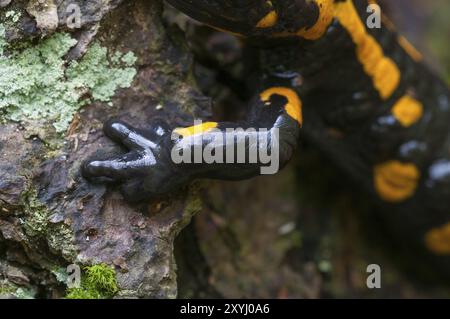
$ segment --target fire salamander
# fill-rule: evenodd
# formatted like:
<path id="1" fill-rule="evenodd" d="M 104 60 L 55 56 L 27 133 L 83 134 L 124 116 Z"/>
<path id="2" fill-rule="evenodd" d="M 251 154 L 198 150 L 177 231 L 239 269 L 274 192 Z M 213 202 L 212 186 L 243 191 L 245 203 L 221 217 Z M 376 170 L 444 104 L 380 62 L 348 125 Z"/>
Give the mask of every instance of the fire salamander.
<path id="1" fill-rule="evenodd" d="M 370 15 L 367 9 L 374 0 L 166 0 L 172 5 L 194 19 L 217 29 L 235 34 L 259 50 L 260 59 L 260 83 L 250 103 L 248 119 L 240 123 L 208 122 L 185 128 L 171 128 L 163 123 L 153 123 L 151 129 L 141 130 L 119 121 L 111 121 L 105 124 L 105 135 L 127 147 L 130 152 L 122 156 L 103 160 L 90 159 L 83 164 L 83 175 L 92 180 L 100 178 L 121 183 L 124 196 L 131 201 L 140 201 L 169 192 L 197 178 L 240 180 L 259 175 L 264 164 L 261 159 L 251 163 L 174 163 L 172 156 L 173 149 L 210 148 L 211 153 L 223 154 L 224 143 L 215 141 L 230 128 L 254 128 L 267 130 L 242 131 L 235 136 L 233 142 L 242 139 L 247 150 L 278 146 L 280 168 L 288 162 L 300 141 L 309 140 L 328 156 L 362 188 L 371 194 L 381 207 L 380 211 L 404 249 L 417 251 L 426 260 L 432 262 L 434 271 L 445 272 L 450 279 L 450 96 L 448 86 L 424 65 L 421 54 L 384 18 L 381 28 L 369 28 L 366 22 Z M 262 143 L 265 139 L 272 141 L 277 137 L 278 144 Z"/>

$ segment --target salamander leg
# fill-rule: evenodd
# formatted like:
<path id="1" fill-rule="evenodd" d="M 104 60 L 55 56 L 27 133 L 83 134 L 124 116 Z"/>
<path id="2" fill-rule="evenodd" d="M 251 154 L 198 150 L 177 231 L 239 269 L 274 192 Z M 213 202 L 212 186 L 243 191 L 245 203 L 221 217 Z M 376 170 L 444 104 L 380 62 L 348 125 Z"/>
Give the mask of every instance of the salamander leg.
<path id="1" fill-rule="evenodd" d="M 169 192 L 197 178 L 215 178 L 233 180 L 240 180 L 258 175 L 275 173 L 288 162 L 296 148 L 302 120 L 301 101 L 295 89 L 288 86 L 271 86 L 260 91 L 251 102 L 251 110 L 246 121 L 240 123 L 208 122 L 194 125 L 190 127 L 170 129 L 164 124 L 153 125 L 145 130 L 137 129 L 123 122 L 113 120 L 104 124 L 104 131 L 107 136 L 128 149 L 128 153 L 118 156 L 113 156 L 107 160 L 89 159 L 82 166 L 82 175 L 91 180 L 110 180 L 121 184 L 122 192 L 128 201 L 138 201 L 158 196 Z"/>

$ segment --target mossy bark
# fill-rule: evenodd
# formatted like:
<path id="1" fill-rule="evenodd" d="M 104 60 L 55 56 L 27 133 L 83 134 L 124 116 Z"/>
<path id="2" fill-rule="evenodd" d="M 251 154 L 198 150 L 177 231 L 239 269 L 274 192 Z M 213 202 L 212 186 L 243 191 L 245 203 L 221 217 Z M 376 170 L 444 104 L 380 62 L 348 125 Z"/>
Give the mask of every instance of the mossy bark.
<path id="1" fill-rule="evenodd" d="M 8 48 L 19 52 L 23 46 L 30 50 L 58 32 L 68 34 L 78 42 L 63 58 L 67 65 L 76 61 L 83 61 L 84 56 L 93 45 L 99 45 L 110 52 L 131 52 L 138 58 L 134 65 L 136 72 L 130 88 L 122 89 L 114 83 L 101 82 L 106 85 L 111 84 L 116 93 L 110 101 L 96 98 L 94 92 L 88 88 L 85 93 L 92 95 L 85 100 L 94 102 L 84 106 L 72 117 L 70 125 L 63 135 L 59 134 L 50 121 L 36 121 L 32 119 L 13 121 L 6 117 L 0 127 L 0 291 L 20 298 L 24 291 L 31 297 L 65 297 L 66 289 L 63 275 L 68 264 L 77 264 L 81 267 L 103 263 L 115 267 L 118 289 L 115 296 L 122 297 L 173 298 L 177 296 L 176 266 L 173 254 L 173 242 L 175 237 L 199 209 L 200 205 L 195 187 L 187 188 L 160 201 L 136 206 L 127 205 L 118 193 L 103 186 L 90 184 L 79 175 L 80 163 L 96 150 L 103 149 L 114 152 L 119 151 L 114 144 L 104 137 L 101 128 L 104 121 L 112 117 L 119 117 L 137 126 L 146 125 L 151 118 L 160 117 L 173 124 L 189 120 L 196 116 L 208 116 L 208 103 L 196 89 L 190 75 L 192 58 L 177 30 L 168 33 L 162 23 L 162 3 L 157 1 L 97 2 L 69 1 L 80 5 L 82 16 L 81 29 L 71 30 L 65 24 L 67 1 L 54 1 L 54 7 L 29 9 L 31 4 L 24 1 L 16 1 L 0 9 L 1 23 L 5 26 Z M 54 25 L 55 13 L 58 17 L 58 26 Z M 18 18 L 11 19 L 12 11 Z"/>

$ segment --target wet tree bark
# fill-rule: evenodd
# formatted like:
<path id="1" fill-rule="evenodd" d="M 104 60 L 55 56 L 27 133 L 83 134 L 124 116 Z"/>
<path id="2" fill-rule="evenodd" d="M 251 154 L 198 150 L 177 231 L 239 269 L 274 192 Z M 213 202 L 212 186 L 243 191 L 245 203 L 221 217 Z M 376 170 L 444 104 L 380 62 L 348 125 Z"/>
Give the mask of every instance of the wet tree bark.
<path id="1" fill-rule="evenodd" d="M 81 6 L 82 26 L 71 34 L 79 41 L 65 59 L 79 59 L 94 40 L 111 50 L 133 51 L 137 58 L 137 73 L 131 88 L 118 91 L 113 100 L 114 106 L 110 107 L 102 103 L 93 103 L 75 115 L 69 129 L 63 137 L 55 137 L 51 125 L 42 127 L 41 134 L 30 133 L 27 126 L 21 128 L 19 123 L 6 122 L 0 126 L 0 279 L 2 291 L 17 296 L 18 289 L 36 297 L 61 297 L 65 295 L 65 284 L 61 280 L 68 264 L 77 264 L 81 266 L 104 263 L 115 267 L 119 291 L 117 297 L 173 298 L 177 295 L 176 266 L 173 254 L 173 240 L 200 208 L 195 186 L 150 204 L 130 207 L 118 193 L 103 186 L 89 184 L 79 174 L 80 163 L 98 149 L 106 148 L 110 151 L 118 151 L 112 143 L 104 137 L 101 129 L 103 121 L 116 116 L 138 125 L 146 125 L 151 118 L 160 117 L 174 124 L 196 117 L 208 117 L 209 102 L 196 89 L 190 78 L 192 58 L 177 30 L 167 31 L 162 23 L 162 4 L 158 1 L 117 1 L 106 2 L 70 1 Z M 57 32 L 72 32 L 65 24 L 67 2 L 55 1 L 57 10 L 50 13 L 45 9 L 34 11 L 35 17 L 27 11 L 27 1 L 16 1 L 0 9 L 2 14 L 14 10 L 23 13 L 12 31 L 7 31 L 8 41 L 16 45 Z M 28 231 L 30 223 L 35 223 L 38 217 L 43 229 L 38 233 Z M 49 135 L 58 147 L 50 147 L 47 142 Z M 36 19 L 40 12 L 46 15 Z M 58 24 L 54 25 L 55 16 Z"/>

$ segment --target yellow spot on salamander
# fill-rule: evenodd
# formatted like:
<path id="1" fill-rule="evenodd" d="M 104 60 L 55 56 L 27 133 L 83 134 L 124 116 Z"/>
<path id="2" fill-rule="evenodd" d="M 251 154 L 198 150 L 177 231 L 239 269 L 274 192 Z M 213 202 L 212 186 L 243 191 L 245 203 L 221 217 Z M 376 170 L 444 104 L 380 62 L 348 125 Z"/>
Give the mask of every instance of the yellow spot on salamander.
<path id="1" fill-rule="evenodd" d="M 400 122 L 403 127 L 409 127 L 416 123 L 423 115 L 423 104 L 411 97 L 405 94 L 393 107 L 392 112 L 395 118 Z"/>
<path id="2" fill-rule="evenodd" d="M 432 252 L 437 255 L 450 255 L 450 222 L 441 227 L 432 229 L 426 233 L 425 238 L 425 243 L 427 248 Z"/>
<path id="3" fill-rule="evenodd" d="M 274 95 L 279 95 L 285 97 L 288 101 L 284 108 L 287 114 L 301 125 L 303 121 L 302 112 L 302 103 L 297 93 L 293 90 L 289 88 L 281 87 L 274 87 L 269 89 L 268 89 L 261 93 L 260 97 L 263 102 L 269 102 L 271 97 Z"/>
<path id="4" fill-rule="evenodd" d="M 219 123 L 213 122 L 208 122 L 185 128 L 178 128 L 173 131 L 184 137 L 187 137 L 204 133 L 209 131 L 217 127 Z"/>
<path id="5" fill-rule="evenodd" d="M 399 36 L 399 37 L 398 41 L 400 45 L 405 51 L 415 62 L 419 62 L 423 60 L 423 55 L 403 36 Z"/>
<path id="6" fill-rule="evenodd" d="M 295 32 L 282 32 L 274 34 L 275 37 L 285 37 L 296 36 L 301 37 L 308 40 L 316 40 L 322 37 L 333 20 L 334 16 L 334 0 L 314 0 L 317 4 L 319 8 L 319 16 L 317 21 L 312 27 L 308 28 L 303 28 Z"/>
<path id="7" fill-rule="evenodd" d="M 278 20 L 278 16 L 277 12 L 273 10 L 273 11 L 270 12 L 257 23 L 256 27 L 259 28 L 268 28 L 272 27 L 276 24 Z"/>
<path id="8" fill-rule="evenodd" d="M 322 37 L 331 23 L 334 17 L 334 0 L 316 0 L 316 2 L 319 7 L 320 12 L 319 17 L 317 21 L 311 28 L 307 29 L 305 28 L 299 31 L 298 31 L 297 35 L 304 38 L 308 40 L 316 40 Z"/>
<path id="9" fill-rule="evenodd" d="M 387 202 L 398 203 L 408 199 L 414 195 L 420 178 L 420 173 L 418 169 L 414 164 L 408 163 L 404 163 L 394 160 L 376 166 L 374 169 L 374 185 L 375 189 L 381 198 Z"/>
<path id="10" fill-rule="evenodd" d="M 400 83 L 401 74 L 396 64 L 389 58 L 385 56 L 381 45 L 367 31 L 364 24 L 360 18 L 352 0 L 335 3 L 335 15 L 343 27 L 347 30 L 356 46 L 356 52 L 358 59 L 363 66 L 365 71 L 372 79 L 375 87 L 384 100 L 388 99 L 393 93 Z"/>

